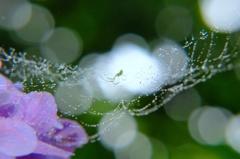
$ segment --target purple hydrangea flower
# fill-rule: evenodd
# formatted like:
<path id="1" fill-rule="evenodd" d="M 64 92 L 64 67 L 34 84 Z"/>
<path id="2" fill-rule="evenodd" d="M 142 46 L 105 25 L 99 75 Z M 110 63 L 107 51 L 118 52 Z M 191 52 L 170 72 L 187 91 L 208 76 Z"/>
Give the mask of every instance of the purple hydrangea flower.
<path id="1" fill-rule="evenodd" d="M 12 82 L 2 75 L 0 73 L 0 158 L 3 159 L 69 159 L 73 154 L 74 148 L 80 147 L 88 141 L 87 135 L 83 128 L 77 123 L 68 119 L 62 119 L 57 116 L 57 107 L 54 98 L 50 93 L 44 92 L 33 92 L 26 94 L 16 87 Z"/>

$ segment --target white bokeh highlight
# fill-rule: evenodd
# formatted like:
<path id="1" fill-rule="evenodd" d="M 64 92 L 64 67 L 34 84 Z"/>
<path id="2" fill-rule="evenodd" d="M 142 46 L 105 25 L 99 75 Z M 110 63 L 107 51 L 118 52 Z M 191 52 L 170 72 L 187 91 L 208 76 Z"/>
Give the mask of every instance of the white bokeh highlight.
<path id="1" fill-rule="evenodd" d="M 227 110 L 223 108 L 217 107 L 200 107 L 202 108 L 197 108 L 191 115 L 189 119 L 188 125 L 191 136 L 198 142 L 202 144 L 213 145 L 223 144 L 225 141 L 225 131 L 230 118 L 233 114 Z"/>
<path id="2" fill-rule="evenodd" d="M 32 12 L 32 8 L 30 3 L 26 0 L 11 0 L 11 2 L 7 0 L 1 0 L 0 3 L 0 27 L 4 29 L 11 30 L 16 30 L 22 28 L 30 19 Z"/>
<path id="3" fill-rule="evenodd" d="M 31 4 L 31 13 L 30 18 L 26 24 L 22 27 L 21 28 L 14 31 L 11 35 L 13 39 L 17 40 L 22 43 L 29 44 L 37 44 L 43 41 L 42 40 L 42 39 L 45 33 L 53 29 L 55 25 L 55 22 L 53 17 L 51 13 L 45 8 L 41 6 L 35 4 Z"/>
<path id="4" fill-rule="evenodd" d="M 151 159 L 152 157 L 152 145 L 148 137 L 141 133 L 138 133 L 135 139 L 131 144 L 126 147 L 121 149 L 117 149 L 114 151 L 115 157 L 117 159 Z"/>
<path id="5" fill-rule="evenodd" d="M 130 115 L 123 111 L 113 111 L 115 112 L 106 113 L 108 114 L 104 115 L 99 124 L 98 131 L 98 132 L 100 136 L 100 142 L 107 148 L 113 150 L 115 150 L 123 148 L 129 145 L 133 142 L 137 135 L 138 134 L 137 129 L 137 125 L 135 119 Z"/>
<path id="6" fill-rule="evenodd" d="M 233 148 L 233 149 L 239 153 L 240 153 L 240 134 L 239 136 L 240 132 L 240 117 L 239 115 L 232 117 L 227 127 L 226 132 L 226 140 L 229 146 Z"/>
<path id="7" fill-rule="evenodd" d="M 60 112 L 67 115 L 79 115 L 84 113 L 91 107 L 93 100 L 92 96 L 89 93 L 87 89 L 83 86 L 77 83 L 73 83 L 69 84 L 62 84 L 58 86 L 55 92 L 55 99 Z"/>
<path id="8" fill-rule="evenodd" d="M 106 99 L 116 103 L 123 101 L 129 101 L 135 96 L 141 94 L 141 95 L 154 93 L 164 87 L 164 86 L 173 84 L 179 81 L 184 77 L 185 77 L 188 70 L 188 63 L 189 59 L 185 51 L 181 46 L 174 42 L 169 40 L 158 41 L 155 43 L 153 51 L 151 51 L 149 46 L 143 38 L 134 34 L 127 34 L 118 38 L 114 44 L 113 48 L 108 52 L 101 54 L 93 53 L 83 57 L 78 65 L 84 69 L 89 69 L 93 71 L 92 81 L 90 85 L 94 85 L 97 93 L 92 92 L 93 96 L 99 99 Z M 91 82 L 86 81 L 87 83 Z"/>
<path id="9" fill-rule="evenodd" d="M 153 51 L 153 56 L 157 62 L 158 60 L 162 65 L 161 69 L 164 73 L 163 78 L 164 76 L 163 82 L 164 80 L 164 85 L 174 84 L 175 83 L 182 79 L 184 76 L 185 78 L 187 71 L 188 73 L 188 66 L 189 58 L 187 55 L 187 54 L 184 49 L 180 45 L 173 41 L 169 40 L 165 40 L 156 44 L 155 43 L 155 48 Z"/>
<path id="10" fill-rule="evenodd" d="M 212 29 L 221 32 L 234 32 L 240 29 L 240 1 L 238 0 L 228 0 L 230 1 L 222 0 L 199 0 L 200 12 L 201 10 L 202 17 L 207 26 Z"/>
<path id="11" fill-rule="evenodd" d="M 111 51 L 107 53 L 101 55 L 96 59 L 94 64 L 92 68 L 95 70 L 96 81 L 104 94 L 105 98 L 114 100 L 118 102 L 122 99 L 122 100 L 126 100 L 130 99 L 133 95 L 147 93 L 152 93 L 160 89 L 164 83 L 163 79 L 164 73 L 162 69 L 163 67 L 160 62 L 156 60 L 156 58 L 152 56 L 148 50 L 135 43 L 122 42 L 115 45 Z"/>
<path id="12" fill-rule="evenodd" d="M 55 63 L 70 63 L 77 59 L 80 56 L 82 48 L 82 41 L 78 35 L 76 33 L 69 29 L 61 27 L 62 28 L 57 28 L 50 30 L 44 34 L 43 38 L 42 39 L 43 42 L 41 46 L 41 52 L 44 57 L 49 60 Z"/>
<path id="13" fill-rule="evenodd" d="M 164 73 L 161 69 L 161 65 L 162 64 L 157 61 L 156 61 L 151 57 L 149 52 L 143 48 L 137 45 L 129 43 L 126 43 L 118 47 L 115 47 L 111 52 L 109 58 L 109 64 L 107 68 L 109 73 L 108 77 L 113 78 L 121 69 L 123 72 L 121 78 L 121 82 L 119 82 L 120 85 L 125 88 L 131 92 L 136 93 L 150 93 L 156 91 L 155 87 L 156 88 L 160 86 L 162 81 L 161 82 L 161 77 L 162 79 Z"/>

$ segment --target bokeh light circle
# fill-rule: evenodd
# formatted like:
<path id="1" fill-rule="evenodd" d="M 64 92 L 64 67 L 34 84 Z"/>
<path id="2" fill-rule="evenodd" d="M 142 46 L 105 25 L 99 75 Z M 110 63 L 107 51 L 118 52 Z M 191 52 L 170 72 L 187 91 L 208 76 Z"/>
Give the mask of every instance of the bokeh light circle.
<path id="1" fill-rule="evenodd" d="M 240 132 L 240 115 L 239 115 L 232 117 L 227 127 L 226 132 L 226 140 L 228 144 L 229 145 L 235 150 L 239 153 L 240 153 L 240 134 L 239 136 Z"/>
<path id="2" fill-rule="evenodd" d="M 199 0 L 199 4 L 202 16 L 203 19 L 207 26 L 212 29 L 221 32 L 225 33 L 226 32 L 234 32 L 240 29 L 240 1 L 238 0 L 228 0 L 230 1 L 222 0 Z"/>
<path id="3" fill-rule="evenodd" d="M 41 42 L 44 35 L 47 32 L 54 28 L 55 24 L 54 18 L 53 17 L 51 13 L 45 8 L 41 6 L 35 4 L 31 4 L 31 16 L 29 20 L 24 26 L 19 29 L 14 31 L 11 35 L 13 39 L 18 40 L 18 42 L 26 44 L 38 44 Z"/>
<path id="4" fill-rule="evenodd" d="M 9 30 L 17 30 L 23 27 L 29 21 L 32 14 L 32 8 L 30 3 L 26 0 L 10 0 L 12 1 L 6 0 L 1 0 L 0 3 L 0 27 Z"/>
<path id="5" fill-rule="evenodd" d="M 93 99 L 91 95 L 89 93 L 84 86 L 78 83 L 72 83 L 68 84 L 62 84 L 57 87 L 55 94 L 55 99 L 58 107 L 61 113 L 68 115 L 79 115 L 85 112 L 91 107 Z"/>
<path id="6" fill-rule="evenodd" d="M 230 118 L 232 115 L 232 113 L 225 109 L 218 107 L 200 107 L 195 110 L 190 116 L 188 124 L 190 133 L 193 138 L 198 142 L 202 144 L 215 145 L 221 144 L 225 142 L 225 131 Z"/>
<path id="7" fill-rule="evenodd" d="M 151 159 L 152 155 L 152 145 L 148 137 L 143 134 L 138 132 L 138 133 L 134 141 L 129 145 L 128 146 L 121 149 L 116 149 L 114 152 L 116 159 Z"/>
<path id="8" fill-rule="evenodd" d="M 163 85 L 168 85 L 173 84 L 182 79 L 186 74 L 188 70 L 188 65 L 189 59 L 187 54 L 183 48 L 178 44 L 175 42 L 171 40 L 166 40 L 166 39 L 160 42 L 155 42 L 155 48 L 153 51 L 152 55 L 154 59 L 160 63 L 161 63 L 161 71 L 164 72 L 163 78 L 162 81 L 164 81 Z"/>
<path id="9" fill-rule="evenodd" d="M 130 115 L 123 111 L 114 111 L 116 112 L 111 112 L 106 114 L 101 120 L 99 124 L 98 131 L 100 135 L 100 142 L 106 147 L 110 149 L 115 150 L 120 149 L 129 145 L 133 142 L 137 135 L 137 125 L 135 119 Z"/>
<path id="10" fill-rule="evenodd" d="M 193 111 L 197 108 L 201 106 L 201 100 L 200 96 L 197 91 L 193 88 L 190 88 L 190 89 L 182 91 L 169 102 L 164 106 L 164 108 L 167 114 L 173 119 L 179 121 L 187 121 L 192 112 Z"/>
<path id="11" fill-rule="evenodd" d="M 69 29 L 61 27 L 62 28 L 56 28 L 45 33 L 43 38 L 42 40 L 44 41 L 41 46 L 41 51 L 43 56 L 53 62 L 58 63 L 70 63 L 77 59 L 80 56 L 83 45 L 82 46 L 82 41 L 78 35 L 76 33 Z"/>
<path id="12" fill-rule="evenodd" d="M 155 23 L 156 29 L 158 33 L 159 37 L 163 37 L 178 41 L 180 41 L 190 34 L 193 26 L 193 19 L 188 9 L 182 6 L 168 6 L 161 11 L 158 16 Z"/>

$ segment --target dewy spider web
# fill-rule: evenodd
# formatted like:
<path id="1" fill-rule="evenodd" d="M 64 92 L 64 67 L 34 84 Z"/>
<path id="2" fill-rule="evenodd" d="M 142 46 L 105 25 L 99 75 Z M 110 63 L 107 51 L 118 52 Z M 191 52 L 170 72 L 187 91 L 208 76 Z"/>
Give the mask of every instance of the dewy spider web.
<path id="1" fill-rule="evenodd" d="M 69 112 L 62 112 L 62 115 L 69 115 L 88 129 L 89 127 L 90 139 L 93 141 L 98 138 L 100 134 L 117 125 L 118 121 L 127 113 L 134 116 L 139 116 L 146 115 L 157 110 L 173 98 L 177 94 L 183 90 L 190 88 L 201 82 L 204 82 L 216 74 L 225 71 L 232 70 L 235 66 L 235 61 L 239 53 L 239 36 L 233 44 L 234 40 L 230 39 L 231 34 L 218 34 L 214 32 L 206 32 L 202 31 L 197 37 L 192 36 L 190 39 L 186 39 L 186 43 L 181 47 L 188 52 L 188 56 L 187 60 L 188 66 L 181 78 L 177 80 L 172 79 L 174 82 L 161 85 L 152 93 L 133 94 L 133 98 L 129 99 L 122 99 L 119 96 L 117 102 L 111 102 L 110 100 L 96 97 L 89 91 L 88 86 L 85 85 L 86 81 L 91 81 L 94 86 L 94 74 L 96 70 L 89 68 L 83 68 L 76 66 L 72 66 L 65 64 L 54 64 L 42 58 L 33 57 L 32 59 L 26 59 L 26 53 L 17 53 L 13 48 L 8 52 L 1 49 L 0 56 L 0 60 L 4 62 L 1 72 L 9 77 L 14 81 L 19 81 L 23 84 L 25 92 L 36 91 L 47 91 L 54 94 L 59 86 L 66 90 L 66 95 L 61 96 L 61 100 L 67 104 L 74 110 L 79 106 L 82 111 L 81 115 L 73 115 Z M 102 116 L 108 114 L 112 115 L 113 117 L 101 124 L 106 125 L 104 130 L 97 132 L 91 128 L 96 129 L 99 125 L 99 121 Z M 66 96 L 70 97 L 75 94 L 79 95 L 80 100 L 75 105 L 69 104 L 65 98 Z M 92 98 L 94 99 L 90 108 L 85 108 L 85 103 L 90 101 Z M 78 94 L 79 88 L 89 92 L 85 94 Z M 178 63 L 174 63 L 177 72 L 182 69 L 178 67 Z M 123 112 L 116 116 L 116 112 Z M 172 75 L 170 75 L 169 78 L 176 78 Z"/>

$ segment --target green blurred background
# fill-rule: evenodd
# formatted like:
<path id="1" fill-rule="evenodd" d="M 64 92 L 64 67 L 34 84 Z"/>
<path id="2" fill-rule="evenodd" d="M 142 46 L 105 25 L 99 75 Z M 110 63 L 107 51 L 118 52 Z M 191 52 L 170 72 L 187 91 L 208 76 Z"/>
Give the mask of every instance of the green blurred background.
<path id="1" fill-rule="evenodd" d="M 181 1 L 177 0 L 104 0 L 100 1 L 96 0 L 31 0 L 32 3 L 40 5 L 48 9 L 52 14 L 55 20 L 55 27 L 65 27 L 71 29 L 81 37 L 83 44 L 82 54 L 72 63 L 75 64 L 84 56 L 92 52 L 102 53 L 110 50 L 114 42 L 118 37 L 127 33 L 134 33 L 144 37 L 148 43 L 162 37 L 175 40 L 179 43 L 184 45 L 185 39 L 178 36 L 185 31 L 184 27 L 188 27 L 192 25 L 190 32 L 185 36 L 198 35 L 201 30 L 210 30 L 204 23 L 201 17 L 198 1 L 190 0 Z M 153 149 L 153 159 L 239 159 L 240 155 L 227 145 L 223 144 L 212 146 L 204 145 L 200 144 L 191 137 L 188 127 L 187 122 L 175 121 L 167 115 L 163 107 L 157 111 L 148 115 L 139 117 L 135 117 L 138 124 L 138 130 L 147 136 L 151 141 L 159 142 L 165 146 L 166 152 L 157 148 Z M 226 108 L 236 115 L 240 110 L 240 79 L 236 76 L 236 72 L 239 74 L 238 69 L 218 74 L 211 79 L 194 87 L 201 97 L 201 105 L 216 106 Z M 174 33 L 168 31 L 168 21 L 180 20 L 177 15 L 169 15 L 170 19 L 166 18 L 166 23 L 162 22 L 163 28 L 159 31 L 157 28 L 156 20 L 161 12 L 161 11 L 170 6 L 180 6 L 188 10 L 192 18 L 192 23 L 186 23 L 178 28 Z M 72 157 L 75 159 L 110 159 L 115 158 L 114 153 L 106 148 L 99 142 L 94 142 L 86 145 L 81 148 L 76 150 L 76 156 Z M 0 46 L 6 49 L 12 47 L 19 51 L 25 51 L 28 46 L 16 40 L 12 39 L 10 35 L 11 31 L 0 29 Z"/>

